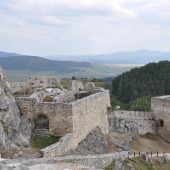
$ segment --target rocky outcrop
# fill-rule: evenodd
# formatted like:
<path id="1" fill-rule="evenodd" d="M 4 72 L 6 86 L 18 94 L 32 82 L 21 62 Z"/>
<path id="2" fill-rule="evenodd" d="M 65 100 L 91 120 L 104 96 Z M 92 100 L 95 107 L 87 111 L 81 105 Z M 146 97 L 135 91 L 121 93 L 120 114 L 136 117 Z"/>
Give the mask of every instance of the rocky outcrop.
<path id="1" fill-rule="evenodd" d="M 115 131 L 121 134 L 122 133 L 126 133 L 126 132 L 130 133 L 132 137 L 133 137 L 139 134 L 137 125 L 131 120 L 129 119 L 123 119 L 119 117 L 118 117 L 113 113 L 115 112 L 110 112 L 112 113 L 108 113 L 109 130 L 111 132 Z"/>
<path id="2" fill-rule="evenodd" d="M 84 140 L 80 142 L 78 146 L 75 150 L 68 153 L 70 155 L 85 155 L 94 154 L 92 155 L 97 154 L 103 154 L 108 153 L 108 146 L 107 141 L 104 134 L 102 132 L 100 128 L 98 127 L 97 127 L 89 133 Z"/>
<path id="3" fill-rule="evenodd" d="M 66 134 L 64 137 L 60 138 L 59 142 L 58 142 L 43 149 L 41 151 L 44 158 L 50 158 L 58 156 L 75 155 L 88 155 L 103 154 L 108 153 L 108 144 L 104 134 L 102 132 L 100 128 L 98 127 L 97 127 L 89 133 L 85 138 L 85 139 L 80 142 L 77 146 L 76 148 L 72 146 L 69 145 L 73 139 L 73 134 Z"/>
<path id="4" fill-rule="evenodd" d="M 133 141 L 133 138 L 138 135 L 139 135 L 138 128 L 136 124 L 132 121 L 130 120 L 126 120 L 119 118 L 114 115 L 114 113 L 110 113 L 108 117 L 109 127 L 109 131 L 110 131 L 109 135 L 111 140 L 113 144 L 114 145 L 122 150 L 129 150 L 130 147 Z"/>
<path id="5" fill-rule="evenodd" d="M 19 160 L 12 159 L 14 160 L 8 160 L 1 162 L 0 163 L 0 169 L 5 170 L 95 170 L 95 168 L 84 166 L 79 164 L 67 163 L 58 163 L 54 160 L 35 160 Z"/>
<path id="6" fill-rule="evenodd" d="M 9 84 L 6 80 L 6 79 L 2 70 L 0 70 L 0 150 L 2 150 L 12 148 L 17 148 L 23 146 L 29 145 L 31 133 L 31 125 L 29 121 L 21 118 L 20 116 L 20 112 L 14 98 L 13 97 L 10 92 L 10 89 Z"/>

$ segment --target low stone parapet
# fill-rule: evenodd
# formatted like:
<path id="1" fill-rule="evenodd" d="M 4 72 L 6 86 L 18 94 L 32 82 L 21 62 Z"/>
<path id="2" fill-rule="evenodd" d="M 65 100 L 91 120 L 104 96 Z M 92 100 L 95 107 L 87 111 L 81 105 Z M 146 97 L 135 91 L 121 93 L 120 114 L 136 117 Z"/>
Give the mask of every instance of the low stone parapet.
<path id="1" fill-rule="evenodd" d="M 43 149 L 41 151 L 44 158 L 48 158 L 53 157 L 53 158 L 58 156 L 62 156 L 72 148 L 71 142 L 72 140 L 72 134 L 67 134 L 59 140 L 60 141 Z"/>

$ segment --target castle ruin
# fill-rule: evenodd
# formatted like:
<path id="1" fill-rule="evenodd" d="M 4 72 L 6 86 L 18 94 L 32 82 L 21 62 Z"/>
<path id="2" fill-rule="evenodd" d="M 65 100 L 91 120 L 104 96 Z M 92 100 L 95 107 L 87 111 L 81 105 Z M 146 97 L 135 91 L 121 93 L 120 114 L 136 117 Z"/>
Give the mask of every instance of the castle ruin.
<path id="1" fill-rule="evenodd" d="M 148 133 L 157 134 L 164 138 L 166 141 L 170 142 L 169 112 L 170 108 L 169 96 L 157 97 L 153 97 L 151 102 L 152 112 L 127 111 L 125 110 L 111 110 L 109 91 L 95 86 L 93 82 L 86 82 L 84 85 L 81 81 L 75 80 L 70 81 L 68 89 L 62 87 L 58 78 L 50 77 L 32 77 L 26 81 L 21 83 L 15 82 L 11 82 L 11 89 L 12 93 L 19 93 L 24 94 L 27 90 L 32 93 L 23 97 L 16 97 L 15 99 L 20 111 L 21 119 L 25 119 L 31 126 L 32 132 L 32 136 L 37 135 L 51 135 L 60 136 L 61 138 L 58 142 L 46 148 L 42 149 L 43 157 L 52 157 L 61 156 L 74 153 L 74 150 L 76 150 L 88 136 L 97 133 L 101 133 L 105 136 L 109 135 L 124 134 L 128 138 L 122 142 L 122 146 L 132 141 L 135 135 L 144 135 Z M 105 140 L 102 139 L 102 143 L 105 149 L 104 148 L 104 153 L 108 150 L 104 145 L 107 145 Z M 115 141 L 116 137 L 112 135 L 113 145 L 117 145 Z M 1 79 L 5 79 L 4 74 L 0 74 Z M 6 85 L 10 86 L 7 82 Z M 126 150 L 127 148 L 122 148 Z"/>

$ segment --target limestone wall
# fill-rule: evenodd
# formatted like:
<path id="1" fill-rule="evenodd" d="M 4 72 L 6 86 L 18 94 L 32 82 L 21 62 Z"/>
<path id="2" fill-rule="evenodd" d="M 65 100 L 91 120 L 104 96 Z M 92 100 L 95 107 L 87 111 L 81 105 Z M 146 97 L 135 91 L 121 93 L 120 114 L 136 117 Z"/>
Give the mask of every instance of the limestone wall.
<path id="1" fill-rule="evenodd" d="M 71 149 L 72 145 L 71 147 L 70 142 L 72 139 L 72 134 L 68 134 L 70 133 L 67 134 L 61 138 L 60 138 L 59 142 L 58 142 L 47 147 L 41 150 L 42 153 L 44 158 L 54 157 L 58 156 L 62 156 Z"/>
<path id="2" fill-rule="evenodd" d="M 10 82 L 11 92 L 12 94 L 19 93 L 25 93 L 28 88 L 28 86 L 26 82 Z"/>
<path id="3" fill-rule="evenodd" d="M 30 77 L 27 82 L 29 86 L 33 88 L 48 87 L 54 87 L 59 83 L 59 79 L 55 77 L 43 76 L 36 76 L 34 77 Z"/>
<path id="4" fill-rule="evenodd" d="M 158 134 L 163 137 L 163 138 L 169 142 L 170 142 L 170 134 L 169 136 L 170 132 L 170 96 L 163 96 L 161 97 L 153 97 L 151 100 L 151 105 L 152 109 L 154 112 L 155 119 L 158 121 Z M 159 125 L 160 121 L 162 121 L 161 125 Z"/>
<path id="5" fill-rule="evenodd" d="M 65 154 L 71 150 L 73 150 L 78 146 L 81 141 L 85 139 L 88 134 L 97 127 L 100 127 L 103 133 L 106 134 L 109 132 L 108 126 L 107 111 L 108 107 L 110 107 L 110 102 L 109 91 L 105 90 L 81 99 L 75 101 L 69 104 L 72 108 L 72 129 L 73 127 L 72 133 L 65 136 L 57 143 L 42 150 L 44 158 L 45 157 L 50 157 L 61 156 Z"/>
<path id="6" fill-rule="evenodd" d="M 143 135 L 147 133 L 157 133 L 157 121 L 154 120 L 154 115 L 152 112 L 148 112 L 133 111 L 117 110 L 116 110 L 109 114 L 109 129 L 110 131 L 114 130 L 114 128 L 126 131 L 130 130 L 125 128 L 130 126 L 128 125 L 134 126 L 134 128 L 137 128 L 139 135 Z"/>
<path id="7" fill-rule="evenodd" d="M 95 127 L 99 126 L 104 134 L 107 134 L 108 132 L 107 110 L 109 106 L 110 108 L 110 102 L 109 91 L 105 90 L 107 91 L 99 92 L 97 93 L 81 99 L 82 100 L 78 100 L 72 103 L 73 121 L 73 146 L 75 146 L 76 147 L 78 143 L 82 141 L 90 131 L 92 131 Z"/>
<path id="8" fill-rule="evenodd" d="M 36 77 L 31 77 L 27 80 L 22 82 L 10 82 L 11 90 L 12 94 L 19 93 L 25 93 L 29 91 L 27 90 L 33 91 L 33 89 L 38 88 L 56 87 L 58 87 L 62 89 L 62 87 L 60 83 L 60 80 L 59 79 L 55 77 L 43 76 L 34 76 Z"/>
<path id="9" fill-rule="evenodd" d="M 34 130 L 35 125 L 35 121 L 37 117 L 37 116 L 42 114 L 46 116 L 49 120 L 49 129 L 50 133 L 57 135 L 63 136 L 64 134 L 72 132 L 72 109 L 71 105 L 64 103 L 45 102 L 39 103 L 35 99 L 27 97 L 23 98 L 16 98 L 17 103 L 23 115 L 24 116 L 28 118 L 32 121 L 32 126 Z"/>
<path id="10" fill-rule="evenodd" d="M 149 120 L 154 118 L 154 116 L 153 112 L 148 112 L 138 111 L 134 111 L 120 110 L 115 110 L 114 113 L 116 116 L 117 117 L 124 119 L 139 120 L 146 120 L 150 119 Z"/>

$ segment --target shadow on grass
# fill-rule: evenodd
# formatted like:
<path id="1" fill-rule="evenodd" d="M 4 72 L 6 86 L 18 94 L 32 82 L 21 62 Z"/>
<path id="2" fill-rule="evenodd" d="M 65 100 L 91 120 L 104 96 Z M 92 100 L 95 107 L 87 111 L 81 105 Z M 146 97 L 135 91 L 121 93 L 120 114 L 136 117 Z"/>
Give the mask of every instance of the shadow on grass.
<path id="1" fill-rule="evenodd" d="M 32 147 L 42 149 L 57 142 L 58 142 L 61 137 L 57 136 L 51 136 L 49 137 L 34 137 L 32 140 Z"/>

